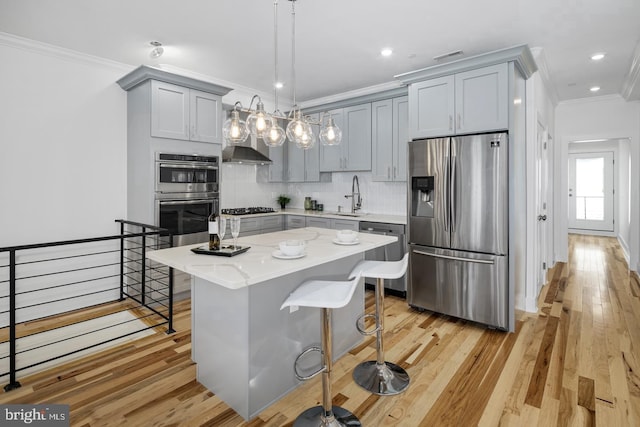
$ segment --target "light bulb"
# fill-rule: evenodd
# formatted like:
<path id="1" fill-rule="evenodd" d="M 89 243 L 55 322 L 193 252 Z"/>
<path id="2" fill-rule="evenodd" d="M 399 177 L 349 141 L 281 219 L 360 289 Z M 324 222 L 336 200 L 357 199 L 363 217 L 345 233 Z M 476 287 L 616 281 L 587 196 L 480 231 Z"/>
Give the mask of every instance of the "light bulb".
<path id="1" fill-rule="evenodd" d="M 332 118 L 330 116 L 329 120 L 328 125 L 320 131 L 319 137 L 323 145 L 336 145 L 341 142 L 342 134 L 341 130 L 336 126 Z"/>
<path id="2" fill-rule="evenodd" d="M 240 120 L 239 116 L 239 112 L 236 110 L 232 110 L 230 118 L 226 120 L 223 126 L 223 136 L 226 141 L 230 143 L 239 143 L 244 142 L 247 138 L 249 134 L 248 130 L 244 121 Z"/>
<path id="3" fill-rule="evenodd" d="M 274 120 L 273 124 L 265 133 L 265 137 L 263 138 L 264 142 L 267 146 L 274 147 L 281 146 L 284 142 L 286 138 L 285 130 L 279 126 L 276 120 Z"/>
<path id="4" fill-rule="evenodd" d="M 272 117 L 265 112 L 263 102 L 259 100 L 256 107 L 256 111 L 250 114 L 247 118 L 247 127 L 250 133 L 260 138 L 264 138 L 264 133 L 267 129 L 272 127 L 273 120 Z"/>

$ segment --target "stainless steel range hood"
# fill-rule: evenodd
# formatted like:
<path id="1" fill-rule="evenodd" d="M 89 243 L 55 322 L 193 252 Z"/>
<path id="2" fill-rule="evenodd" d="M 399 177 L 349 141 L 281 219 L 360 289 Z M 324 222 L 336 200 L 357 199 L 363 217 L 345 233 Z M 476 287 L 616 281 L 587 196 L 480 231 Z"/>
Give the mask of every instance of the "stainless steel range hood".
<path id="1" fill-rule="evenodd" d="M 230 145 L 223 150 L 222 155 L 222 161 L 228 163 L 254 164 L 265 165 L 273 162 L 266 156 L 250 146 L 240 145 Z"/>

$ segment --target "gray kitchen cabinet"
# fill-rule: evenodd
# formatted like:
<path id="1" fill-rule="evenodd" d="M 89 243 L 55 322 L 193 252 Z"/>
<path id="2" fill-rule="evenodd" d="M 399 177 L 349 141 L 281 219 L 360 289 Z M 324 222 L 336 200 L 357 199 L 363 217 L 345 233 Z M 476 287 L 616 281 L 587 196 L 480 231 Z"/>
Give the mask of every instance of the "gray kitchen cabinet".
<path id="1" fill-rule="evenodd" d="M 245 217 L 241 217 L 240 237 L 266 233 L 277 231 L 282 231 L 283 227 L 283 219 L 282 215 L 266 215 L 268 216 Z M 228 239 L 232 239 L 230 228 L 230 223 L 228 220 L 225 237 L 225 241 Z"/>
<path id="2" fill-rule="evenodd" d="M 407 181 L 407 169 L 408 157 L 407 152 L 409 139 L 409 102 L 407 96 L 392 99 L 393 100 L 393 181 Z"/>
<path id="3" fill-rule="evenodd" d="M 405 96 L 396 98 L 379 101 L 372 103 L 372 181 L 406 181 L 406 148 L 408 141 L 408 98 Z"/>
<path id="4" fill-rule="evenodd" d="M 268 167 L 268 182 L 285 182 L 286 180 L 285 174 L 286 162 L 285 150 L 286 148 L 286 143 L 282 145 L 277 147 L 269 147 L 269 153 L 268 157 L 273 161 Z"/>
<path id="5" fill-rule="evenodd" d="M 282 215 L 272 215 L 260 217 L 261 223 L 261 233 L 265 233 L 278 231 L 282 231 L 284 222 Z"/>
<path id="6" fill-rule="evenodd" d="M 202 142 L 222 142 L 221 130 L 222 110 L 221 96 L 164 82 L 153 80 L 151 88 L 151 135 L 155 137 Z"/>
<path id="7" fill-rule="evenodd" d="M 297 147 L 295 143 L 287 140 L 285 143 L 286 149 L 286 163 L 287 165 L 286 182 L 305 182 L 305 150 L 304 149 Z"/>
<path id="8" fill-rule="evenodd" d="M 329 218 L 315 217 L 311 217 L 307 216 L 306 219 L 306 225 L 307 227 L 328 228 L 332 228 L 331 225 L 331 219 Z"/>
<path id="9" fill-rule="evenodd" d="M 486 131 L 504 130 L 508 128 L 508 63 L 502 63 L 414 83 L 409 85 L 409 138 L 414 139 Z"/>
<path id="10" fill-rule="evenodd" d="M 299 148 L 296 144 L 287 140 L 285 143 L 286 147 L 286 182 L 316 182 L 320 181 L 319 154 L 320 149 L 318 135 L 320 129 L 316 126 L 312 126 L 314 134 L 315 143 L 313 147 L 306 149 Z M 312 114 L 308 116 L 314 121 L 319 121 L 319 114 Z"/>
<path id="11" fill-rule="evenodd" d="M 306 227 L 306 223 L 305 216 L 301 215 L 286 215 L 286 222 L 285 229 L 291 229 L 302 228 Z"/>
<path id="12" fill-rule="evenodd" d="M 359 221 L 351 220 L 335 219 L 331 219 L 331 228 L 337 230 L 349 230 L 358 231 L 359 229 Z"/>
<path id="13" fill-rule="evenodd" d="M 362 171 L 371 170 L 371 103 L 367 103 L 330 111 L 336 123 L 342 130 L 342 142 L 335 146 L 329 146 L 321 145 L 320 150 L 320 172 L 349 171 Z"/>

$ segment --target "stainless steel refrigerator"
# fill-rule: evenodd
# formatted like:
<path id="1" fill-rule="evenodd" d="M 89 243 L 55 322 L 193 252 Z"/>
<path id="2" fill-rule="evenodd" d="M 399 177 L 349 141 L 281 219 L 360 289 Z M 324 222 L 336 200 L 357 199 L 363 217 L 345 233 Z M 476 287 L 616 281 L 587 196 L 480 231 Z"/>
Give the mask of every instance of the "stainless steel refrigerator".
<path id="1" fill-rule="evenodd" d="M 509 292 L 508 271 L 508 133 L 492 133 L 412 141 L 409 143 L 408 240 L 410 255 L 408 301 L 411 306 L 470 320 L 505 330 L 514 330 L 513 297 Z"/>

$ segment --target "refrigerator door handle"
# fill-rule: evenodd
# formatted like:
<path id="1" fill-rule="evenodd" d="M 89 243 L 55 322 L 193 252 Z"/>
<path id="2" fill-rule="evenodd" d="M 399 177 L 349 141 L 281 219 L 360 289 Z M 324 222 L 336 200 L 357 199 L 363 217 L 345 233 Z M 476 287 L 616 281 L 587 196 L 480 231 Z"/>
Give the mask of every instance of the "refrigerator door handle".
<path id="1" fill-rule="evenodd" d="M 447 141 L 445 149 L 445 158 L 443 176 L 444 174 L 443 185 L 441 191 L 441 193 L 445 199 L 444 202 L 445 209 L 444 210 L 444 230 L 448 232 L 450 231 L 449 227 L 450 213 L 450 172 L 450 154 L 449 149 L 450 141 Z"/>
<path id="2" fill-rule="evenodd" d="M 453 138 L 451 144 L 452 144 L 451 167 L 451 174 L 449 191 L 450 193 L 450 204 L 451 226 L 451 232 L 456 232 L 456 219 L 457 215 L 456 196 L 456 162 L 457 158 L 456 153 L 456 149 L 454 145 L 457 142 Z"/>
<path id="3" fill-rule="evenodd" d="M 470 262 L 484 264 L 494 264 L 494 260 L 484 260 L 467 258 L 451 256 L 445 255 L 435 254 L 417 250 L 413 250 L 413 253 L 432 257 L 445 259 L 457 261 Z"/>

